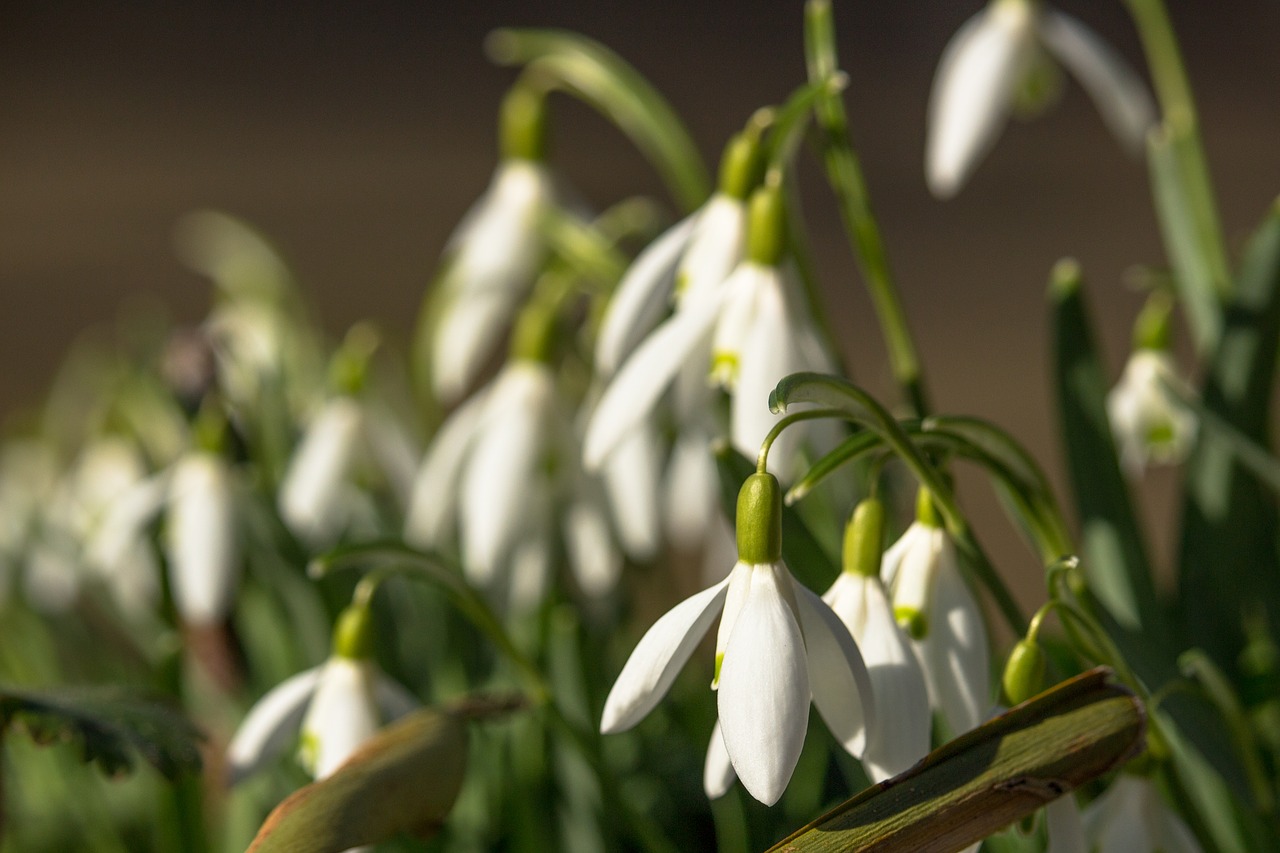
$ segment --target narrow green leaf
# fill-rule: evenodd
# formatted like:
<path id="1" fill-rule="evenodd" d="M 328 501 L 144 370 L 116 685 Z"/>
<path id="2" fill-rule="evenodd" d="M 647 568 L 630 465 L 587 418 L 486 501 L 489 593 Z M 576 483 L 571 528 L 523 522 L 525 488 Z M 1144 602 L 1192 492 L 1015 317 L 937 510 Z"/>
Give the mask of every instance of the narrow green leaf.
<path id="1" fill-rule="evenodd" d="M 711 182 L 694 142 L 669 104 L 639 72 L 606 47 L 580 34 L 553 29 L 499 29 L 490 34 L 485 47 L 492 61 L 502 65 L 527 65 L 530 73 L 545 76 L 548 87 L 561 88 L 588 103 L 621 129 L 652 163 L 667 184 L 673 196 L 687 212 L 697 208 L 709 195 Z"/>
<path id="2" fill-rule="evenodd" d="M 1122 629 L 1135 634 L 1146 633 L 1155 641 L 1167 635 L 1154 589 L 1144 540 L 1120 466 L 1106 411 L 1107 384 L 1102 363 L 1095 344 L 1078 265 L 1064 260 L 1055 267 L 1050 288 L 1054 337 L 1053 367 L 1060 427 L 1071 486 L 1081 530 L 1082 554 L 1090 587 Z"/>
<path id="3" fill-rule="evenodd" d="M 1205 233 L 1197 216 L 1193 195 L 1189 189 L 1177 147 L 1179 142 L 1167 124 L 1151 132 L 1148 138 L 1148 160 L 1155 206 L 1167 255 L 1173 271 L 1174 282 L 1187 313 L 1198 351 L 1211 352 L 1223 330 L 1218 295 L 1224 291 L 1228 275 L 1224 260 L 1218 260 L 1217 239 Z"/>
<path id="4" fill-rule="evenodd" d="M 110 777 L 133 771 L 135 754 L 140 755 L 168 779 L 173 780 L 185 773 L 197 773 L 202 765 L 198 743 L 203 737 L 189 720 L 165 705 L 134 695 L 119 687 L 63 687 L 34 690 L 0 686 L 0 730 L 19 723 L 37 743 L 71 742 L 77 745 L 85 762 L 95 764 Z"/>
<path id="5" fill-rule="evenodd" d="M 1112 681 L 1110 670 L 1101 667 L 1058 685 L 934 751 L 913 768 L 862 793 L 775 845 L 770 851 L 792 853 L 848 851 L 939 853 L 960 849 L 1037 810 L 1050 801 L 1117 767 L 1142 749 L 1146 718 L 1141 704 L 1132 693 Z"/>
<path id="6" fill-rule="evenodd" d="M 1232 443 L 1220 430 L 1203 429 L 1187 465 L 1179 573 L 1183 622 L 1191 645 L 1202 647 L 1228 674 L 1236 672 L 1236 658 L 1244 646 L 1242 611 L 1247 604 L 1263 607 L 1270 625 L 1280 625 L 1280 560 L 1277 555 L 1277 505 L 1274 497 L 1238 457 Z M 1273 400 L 1278 345 L 1280 341 L 1280 205 L 1271 210 L 1246 249 L 1232 301 L 1226 306 L 1223 336 L 1210 361 L 1201 396 L 1203 406 L 1218 419 L 1264 449 L 1270 446 L 1269 408 Z"/>

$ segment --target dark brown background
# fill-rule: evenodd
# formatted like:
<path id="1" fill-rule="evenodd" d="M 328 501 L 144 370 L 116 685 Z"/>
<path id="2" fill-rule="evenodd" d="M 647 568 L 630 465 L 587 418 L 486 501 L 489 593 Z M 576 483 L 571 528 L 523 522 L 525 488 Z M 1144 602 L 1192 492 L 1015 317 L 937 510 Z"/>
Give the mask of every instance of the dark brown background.
<path id="1" fill-rule="evenodd" d="M 202 315 L 207 286 L 176 263 L 169 243 L 173 220 L 194 207 L 219 207 L 254 222 L 285 251 L 333 333 L 369 316 L 403 339 L 446 235 L 493 169 L 493 111 L 513 73 L 488 65 L 480 49 L 484 33 L 499 25 L 561 26 L 580 30 L 612 46 L 658 85 L 686 120 L 709 162 L 755 107 L 782 99 L 802 78 L 801 3 L 658 2 L 474 3 L 409 2 L 249 4 L 205 2 L 7 4 L 0 19 L 0 414 L 37 402 L 64 350 L 83 329 L 107 322 L 127 296 L 149 294 L 189 321 Z M 1080 259 L 1093 286 L 1113 369 L 1118 369 L 1137 298 L 1121 284 L 1129 264 L 1162 261 L 1144 167 L 1119 153 L 1081 90 L 1070 84 L 1058 108 L 1034 122 L 1012 125 L 957 200 L 939 204 L 925 190 L 922 167 L 925 105 L 936 58 L 952 33 L 979 2 L 847 2 L 836 9 L 852 124 L 904 297 L 922 346 L 937 409 L 987 416 L 1015 432 L 1057 476 L 1046 375 L 1044 284 L 1051 263 L 1067 253 Z M 1233 249 L 1280 189 L 1280 4 L 1262 1 L 1175 3 L 1170 4 L 1201 104 L 1205 138 Z M 878 334 L 830 203 L 817 185 L 808 197 L 816 247 L 854 376 L 882 394 L 890 392 Z M 662 188 L 618 134 L 583 108 L 565 103 L 556 122 L 558 160 L 573 183 L 597 204 Z M 1035 563 L 991 515 L 991 496 L 976 488 L 969 497 L 1004 569 L 1036 585 Z M 1062 2 L 1138 63 L 1140 48 L 1119 3 Z M 1164 472 L 1154 480 L 1166 503 L 1177 478 Z"/>

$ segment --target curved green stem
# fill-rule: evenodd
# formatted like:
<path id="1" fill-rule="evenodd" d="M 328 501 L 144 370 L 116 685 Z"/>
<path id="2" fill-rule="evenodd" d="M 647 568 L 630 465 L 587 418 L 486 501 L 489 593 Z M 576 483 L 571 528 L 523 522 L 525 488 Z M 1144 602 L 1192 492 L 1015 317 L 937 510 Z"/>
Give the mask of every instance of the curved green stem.
<path id="1" fill-rule="evenodd" d="M 891 369 L 906 401 L 917 416 L 928 414 L 928 404 L 920 358 L 889 267 L 887 252 L 875 217 L 871 209 L 869 195 L 859 161 L 850 141 L 847 119 L 839 92 L 824 88 L 815 106 L 821 147 L 829 182 L 837 198 L 842 218 L 885 338 Z M 809 77 L 813 81 L 828 80 L 838 70 L 833 19 L 830 0 L 810 0 L 806 7 L 805 48 Z"/>
<path id="2" fill-rule="evenodd" d="M 847 415 L 843 410 L 829 408 L 802 411 L 789 414 L 778 420 L 762 442 L 757 458 L 757 473 L 764 473 L 767 468 L 767 457 L 772 445 L 781 433 L 788 427 L 795 423 L 809 420 L 830 418 L 847 419 Z"/>
<path id="3" fill-rule="evenodd" d="M 688 213 L 695 209 L 710 195 L 711 181 L 694 142 L 669 104 L 638 71 L 602 45 L 582 35 L 566 31 L 546 29 L 499 29 L 490 34 L 485 45 L 491 60 L 502 65 L 527 65 L 532 79 L 541 78 L 546 90 L 559 89 L 578 97 L 610 119 L 645 154 L 666 183 L 672 195 Z"/>

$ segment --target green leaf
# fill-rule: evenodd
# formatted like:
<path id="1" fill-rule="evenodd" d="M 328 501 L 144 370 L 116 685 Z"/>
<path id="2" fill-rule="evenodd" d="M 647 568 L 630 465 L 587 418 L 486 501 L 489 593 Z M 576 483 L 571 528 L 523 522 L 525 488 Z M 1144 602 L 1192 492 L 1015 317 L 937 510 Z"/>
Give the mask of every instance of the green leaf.
<path id="1" fill-rule="evenodd" d="M 1223 330 L 1218 295 L 1224 293 L 1230 276 L 1215 233 L 1209 230 L 1207 222 L 1197 214 L 1199 206 L 1185 174 L 1179 146 L 1186 144 L 1181 135 L 1166 123 L 1148 135 L 1148 161 L 1155 205 L 1167 254 L 1174 273 L 1173 279 L 1186 312 L 1199 352 L 1211 352 Z"/>
<path id="2" fill-rule="evenodd" d="M 1236 672 L 1236 658 L 1245 645 L 1241 614 L 1246 606 L 1262 606 L 1270 625 L 1280 625 L 1280 561 L 1277 557 L 1277 507 L 1273 494 L 1238 458 L 1232 443 L 1219 429 L 1202 429 L 1187 465 L 1179 571 L 1183 621 L 1190 644 L 1205 649 L 1224 672 Z M 1226 307 L 1222 338 L 1210 361 L 1201 396 L 1203 407 L 1244 437 L 1265 448 L 1269 446 L 1269 408 L 1273 399 L 1277 351 L 1280 340 L 1280 207 L 1273 207 L 1247 247 L 1232 300 Z"/>
<path id="3" fill-rule="evenodd" d="M 770 851 L 796 853 L 876 849 L 877 853 L 899 851 L 958 850 L 1041 808 L 1046 803 L 1119 766 L 1142 748 L 1145 723 L 1144 708 L 1132 693 L 1111 681 L 1111 671 L 1101 667 L 1058 685 L 938 749 L 903 774 L 867 790 L 775 845 Z"/>
<path id="4" fill-rule="evenodd" d="M 76 744 L 85 762 L 95 764 L 109 777 L 133 772 L 136 753 L 171 780 L 200 770 L 201 760 L 198 743 L 203 737 L 190 721 L 174 710 L 158 702 L 142 698 L 119 687 L 62 687 L 33 690 L 0 686 L 0 730 L 19 725 L 38 743 L 69 742 Z"/>
<path id="5" fill-rule="evenodd" d="M 580 34 L 553 29 L 499 29 L 490 34 L 485 45 L 491 60 L 502 65 L 526 65 L 533 77 L 544 76 L 548 88 L 560 88 L 578 97 L 606 116 L 643 152 L 663 178 L 674 198 L 689 212 L 698 207 L 710 194 L 710 179 L 693 140 L 669 104 L 643 76 L 608 48 Z"/>
<path id="6" fill-rule="evenodd" d="M 1062 261 L 1054 269 L 1050 290 L 1054 336 L 1053 369 L 1058 398 L 1058 414 L 1069 477 L 1080 525 L 1084 567 L 1092 590 L 1121 628 L 1134 634 L 1147 633 L 1154 639 L 1168 636 L 1155 592 L 1144 541 L 1120 466 L 1106 411 L 1107 380 L 1094 338 L 1082 287 L 1081 271 L 1073 261 Z"/>

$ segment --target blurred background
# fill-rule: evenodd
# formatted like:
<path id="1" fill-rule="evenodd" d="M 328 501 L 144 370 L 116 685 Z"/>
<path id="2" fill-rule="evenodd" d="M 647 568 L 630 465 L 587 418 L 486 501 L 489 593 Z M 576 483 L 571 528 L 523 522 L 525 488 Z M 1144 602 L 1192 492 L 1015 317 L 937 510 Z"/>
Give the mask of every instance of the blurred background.
<path id="1" fill-rule="evenodd" d="M 633 63 L 665 94 L 688 125 L 709 163 L 755 108 L 782 100 L 803 78 L 802 3 L 563 2 L 171 3 L 5 3 L 0 15 L 0 419 L 38 403 L 65 351 L 86 330 L 108 326 L 126 303 L 158 302 L 180 320 L 197 321 L 207 308 L 208 286 L 178 264 L 170 244 L 174 221 L 190 209 L 213 206 L 246 219 L 278 244 L 335 337 L 357 319 L 372 318 L 392 341 L 404 342 L 449 230 L 488 182 L 495 158 L 495 109 L 514 73 L 486 62 L 481 42 L 491 28 L 508 25 L 567 27 L 599 39 Z M 835 5 L 851 123 L 908 312 L 921 345 L 935 409 L 987 417 L 1015 433 L 1061 483 L 1048 394 L 1044 286 L 1053 261 L 1070 254 L 1083 263 L 1113 375 L 1121 365 L 1139 296 L 1123 283 L 1131 265 L 1163 263 L 1144 164 L 1127 158 L 1110 138 L 1083 91 L 1069 81 L 1058 106 L 1034 121 L 1012 125 L 957 198 L 944 204 L 928 195 L 923 176 L 925 109 L 933 70 L 945 43 L 980 2 L 842 1 Z M 1280 187 L 1280 4 L 1263 0 L 1203 3 L 1170 2 L 1201 109 L 1206 145 L 1231 248 L 1238 249 Z M 810 158 L 805 212 L 851 375 L 886 399 L 894 399 L 879 336 L 835 211 Z M 554 130 L 555 162 L 588 200 L 602 206 L 637 192 L 663 197 L 658 179 L 615 129 L 576 103 L 560 100 Z M 1030 602 L 1043 596 L 1037 562 L 996 515 L 994 497 L 961 481 L 982 537 Z M 1057 6 L 1084 19 L 1137 66 L 1142 54 L 1120 3 L 1061 2 Z M 1147 512 L 1158 531 L 1178 489 L 1175 473 L 1157 472 L 1146 480 Z"/>

